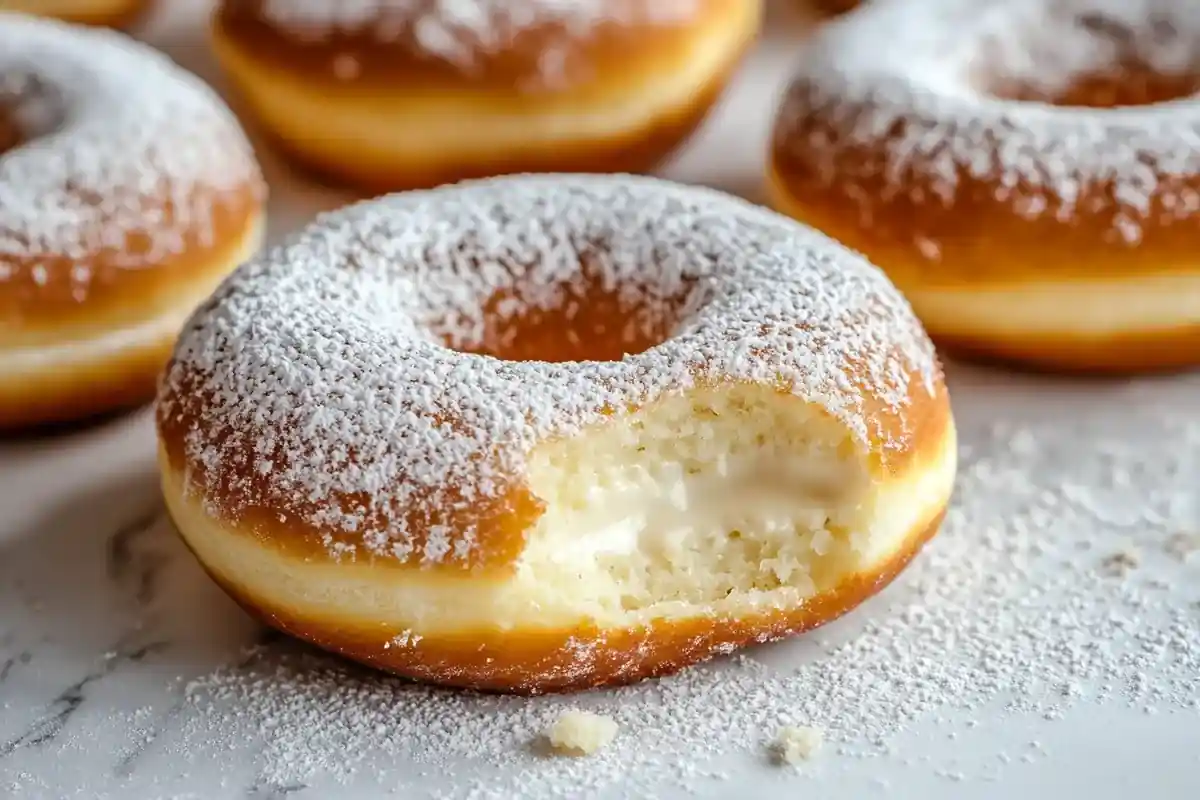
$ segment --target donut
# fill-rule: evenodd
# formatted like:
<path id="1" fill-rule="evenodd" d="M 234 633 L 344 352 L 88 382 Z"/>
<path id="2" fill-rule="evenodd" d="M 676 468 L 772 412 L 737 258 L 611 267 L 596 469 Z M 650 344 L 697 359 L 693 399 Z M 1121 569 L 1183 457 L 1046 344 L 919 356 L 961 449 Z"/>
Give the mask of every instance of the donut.
<path id="1" fill-rule="evenodd" d="M 245 108 L 292 159 L 335 182 L 377 192 L 431 187 L 465 179 L 520 172 L 639 172 L 649 170 L 677 148 L 703 121 L 757 33 L 762 0 L 417 0 L 368 0 L 351 4 L 320 0 L 228 0 L 222 4 L 214 24 L 215 49 Z"/>
<path id="2" fill-rule="evenodd" d="M 1200 363 L 1200 266 L 1194 257 L 1200 207 L 1200 4 L 1169 0 L 1082 0 L 981 3 L 976 0 L 933 0 L 919 5 L 879 0 L 820 28 L 802 47 L 798 70 L 776 119 L 770 156 L 769 180 L 774 207 L 835 237 L 883 268 L 906 295 L 934 340 L 953 352 L 1032 368 L 1070 372 L 1125 373 L 1185 368 Z"/>
<path id="3" fill-rule="evenodd" d="M 95 25 L 124 26 L 136 20 L 149 7 L 149 0 L 0 0 L 0 12 L 19 12 L 54 17 L 70 22 Z"/>
<path id="4" fill-rule="evenodd" d="M 263 219 L 264 186 L 253 156 L 234 118 L 208 88 L 164 57 L 118 33 L 0 12 L 0 430 L 73 420 L 149 401 L 155 394 L 157 373 L 166 365 L 175 336 L 188 315 L 258 245 Z"/>
<path id="5" fill-rule="evenodd" d="M 285 245 L 244 265 L 190 321 L 164 376 L 157 413 L 160 470 L 168 511 L 187 544 L 214 579 L 251 614 L 288 634 L 369 665 L 421 681 L 480 690 L 532 694 L 628 683 L 829 622 L 884 587 L 934 533 L 945 510 L 956 470 L 955 430 L 939 362 L 909 306 L 877 269 L 830 240 L 770 211 L 714 191 L 629 176 L 547 175 L 495 178 L 389 196 L 326 215 Z"/>

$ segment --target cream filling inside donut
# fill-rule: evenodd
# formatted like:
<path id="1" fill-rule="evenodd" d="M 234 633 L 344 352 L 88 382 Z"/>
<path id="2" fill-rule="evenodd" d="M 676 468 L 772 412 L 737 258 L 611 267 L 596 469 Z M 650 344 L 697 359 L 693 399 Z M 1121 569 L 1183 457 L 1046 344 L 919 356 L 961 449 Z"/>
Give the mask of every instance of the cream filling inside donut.
<path id="1" fill-rule="evenodd" d="M 502 153 L 588 138 L 609 139 L 639 128 L 692 103 L 752 35 L 758 18 L 748 3 L 745 18 L 733 24 L 711 25 L 698 32 L 689 57 L 672 69 L 661 69 L 652 75 L 630 76 L 619 92 L 588 104 L 549 95 L 544 106 L 523 111 L 484 96 L 411 95 L 321 94 L 303 80 L 258 61 L 217 36 L 216 44 L 223 58 L 246 78 L 238 84 L 262 115 L 288 139 L 301 143 L 307 149 L 343 152 L 348 147 L 356 148 L 365 158 L 404 159 L 422 158 L 442 162 L 493 153 Z"/>
<path id="2" fill-rule="evenodd" d="M 947 334 L 980 332 L 1022 338 L 1033 336 L 1058 336 L 1101 339 L 1111 336 L 1164 331 L 1200 325 L 1200 276 L 1179 274 L 1151 276 L 1109 281 L 1032 282 L 1012 288 L 916 289 L 905 292 L 918 314 L 936 331 Z"/>
<path id="3" fill-rule="evenodd" d="M 849 576 L 875 568 L 904 545 L 918 523 L 910 516 L 878 505 L 879 482 L 873 479 L 858 447 L 841 425 L 770 389 L 740 387 L 670 399 L 589 435 L 541 447 L 530 464 L 530 488 L 549 505 L 529 540 L 516 578 L 539 607 L 568 606 L 573 614 L 613 621 L 625 616 L 631 621 L 728 609 L 786 598 L 785 605 L 837 586 Z M 930 498 L 919 493 L 914 499 L 927 512 Z"/>
<path id="4" fill-rule="evenodd" d="M 870 475 L 862 451 L 840 425 L 795 398 L 759 387 L 746 387 L 674 397 L 581 435 L 544 445 L 531 455 L 530 486 L 548 504 L 512 576 L 488 577 L 374 565 L 367 560 L 317 560 L 288 557 L 224 526 L 204 512 L 201 498 L 184 496 L 182 475 L 164 470 L 165 497 L 181 532 L 206 566 L 258 602 L 342 624 L 410 631 L 426 637 L 476 629 L 554 628 L 592 622 L 603 627 L 625 627 L 660 619 L 787 609 L 860 574 L 871 575 L 912 542 L 943 510 L 954 482 L 956 443 L 952 426 L 922 461 L 887 479 Z"/>

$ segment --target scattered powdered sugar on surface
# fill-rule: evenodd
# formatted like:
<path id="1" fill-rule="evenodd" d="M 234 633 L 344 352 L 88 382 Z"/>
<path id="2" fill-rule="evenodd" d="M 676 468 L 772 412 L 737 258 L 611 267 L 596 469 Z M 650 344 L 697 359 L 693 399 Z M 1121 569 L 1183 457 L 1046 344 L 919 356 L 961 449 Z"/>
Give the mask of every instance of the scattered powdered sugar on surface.
<path id="1" fill-rule="evenodd" d="M 913 395 L 933 391 L 939 370 L 932 348 L 906 303 L 879 271 L 838 244 L 770 212 L 718 192 L 636 177 L 520 176 L 386 198 L 327 215 L 294 239 L 241 268 L 197 314 L 182 335 L 160 399 L 160 426 L 180 426 L 191 476 L 221 490 L 207 493 L 213 512 L 236 520 L 246 508 L 269 508 L 338 534 L 327 542 L 340 555 L 361 545 L 374 554 L 431 563 L 470 559 L 478 545 L 470 518 L 452 538 L 442 526 L 446 508 L 491 502 L 508 492 L 530 448 L 548 437 L 571 433 L 635 405 L 709 381 L 745 380 L 776 385 L 828 410 L 864 442 L 873 434 L 885 461 L 909 431 L 887 438 L 864 412 L 862 386 L 901 418 Z M 627 325 L 672 330 L 666 342 L 618 361 L 520 362 L 458 352 L 482 344 L 487 323 L 557 306 L 585 280 L 584 274 L 650 310 L 628 316 Z"/>
<path id="2" fill-rule="evenodd" d="M 0 154 L 0 282 L 16 274 L 7 259 L 20 261 L 40 286 L 50 278 L 37 259 L 86 261 L 103 252 L 107 263 L 130 268 L 145 267 L 182 250 L 185 238 L 209 235 L 212 209 L 225 192 L 242 192 L 259 184 L 257 165 L 235 118 L 204 83 L 173 64 L 167 57 L 120 34 L 0 12 L 0 104 L 12 117 L 22 135 L 18 147 Z M 69 276 L 76 295 L 87 289 L 89 270 L 76 263 Z"/>
<path id="3" fill-rule="evenodd" d="M 1067 399 L 1072 415 L 1029 410 L 994 423 L 963 426 L 963 466 L 959 490 L 942 532 L 891 590 L 842 622 L 800 639 L 620 690 L 534 699 L 480 696 L 426 688 L 379 676 L 296 646 L 273 644 L 189 686 L 185 727 L 178 756 L 186 760 L 197 749 L 253 750 L 261 778 L 278 785 L 328 781 L 364 785 L 376 782 L 400 790 L 422 776 L 453 773 L 457 779 L 444 798 L 587 798 L 619 785 L 623 796 L 654 796 L 663 786 L 701 787 L 722 773 L 712 762 L 736 751 L 765 757 L 781 727 L 808 726 L 824 731 L 822 762 L 900 758 L 892 747 L 896 737 L 919 723 L 953 731 L 989 724 L 1006 715 L 1030 715 L 1051 725 L 1080 704 L 1119 704 L 1150 713 L 1200 715 L 1200 605 L 1195 568 L 1157 552 L 1179 530 L 1200 524 L 1200 425 L 1186 408 L 1153 402 L 1139 389 L 1110 390 L 1109 403 Z M 622 733 L 609 747 L 583 760 L 547 758 L 534 744 L 557 716 L 574 707 L 614 718 Z M 1107 555 L 1131 539 L 1146 551 L 1139 570 L 1123 578 L 1098 575 L 1096 567 Z M 1012 759 L 1000 751 L 996 770 Z M 982 389 L 971 396 L 986 405 Z"/>
<path id="4" fill-rule="evenodd" d="M 1113 68 L 1130 49 L 1162 74 L 1200 74 L 1200 4 L 1163 0 L 1070 0 L 1049 4 L 1039 0 L 930 0 L 920 4 L 883 0 L 820 28 L 803 48 L 797 74 L 781 110 L 776 134 L 779 145 L 802 158 L 822 183 L 842 186 L 868 219 L 874 207 L 900 196 L 927 203 L 951 205 L 968 177 L 994 185 L 996 196 L 1030 219 L 1052 215 L 1068 224 L 1081 212 L 1111 215 L 1113 241 L 1136 245 L 1147 222 L 1176 222 L 1200 215 L 1200 194 L 1193 187 L 1200 173 L 1200 104 L 1194 96 L 1161 104 L 1113 109 L 1071 108 L 996 98 L 987 93 L 989 79 L 1037 83 L 1049 91 L 1062 90 L 1081 74 Z M 885 145 L 883 160 L 837 157 L 840 151 Z M 818 118 L 829 123 L 803 135 L 792 132 Z M 859 180 L 876 187 L 881 172 L 886 181 L 882 192 L 858 187 Z M 927 179 L 915 190 L 913 174 Z"/>

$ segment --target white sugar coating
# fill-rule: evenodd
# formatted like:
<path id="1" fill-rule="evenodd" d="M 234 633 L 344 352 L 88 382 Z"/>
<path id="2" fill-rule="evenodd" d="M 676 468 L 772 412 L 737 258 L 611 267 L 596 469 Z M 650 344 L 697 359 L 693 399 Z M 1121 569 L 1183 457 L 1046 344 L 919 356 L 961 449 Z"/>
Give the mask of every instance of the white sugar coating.
<path id="1" fill-rule="evenodd" d="M 148 267 L 183 250 L 185 238 L 204 241 L 211 236 L 212 209 L 226 195 L 259 188 L 259 169 L 235 118 L 205 83 L 173 64 L 167 57 L 121 34 L 0 12 L 0 106 L 16 123 L 22 139 L 16 148 L 0 154 L 0 268 L 9 259 L 24 262 L 39 285 L 49 278 L 39 258 L 87 261 L 103 253 L 107 263 L 132 269 Z M 90 282 L 89 270 L 76 263 L 69 276 L 77 298 Z M 16 276 L 15 269 L 0 269 L 0 282 Z"/>
<path id="2" fill-rule="evenodd" d="M 1153 551 L 1200 522 L 1200 426 L 1189 406 L 1199 385 L 1193 380 L 1164 402 L 1140 388 L 1075 389 L 1076 396 L 1032 398 L 1018 411 L 1000 386 L 951 388 L 982 411 L 962 425 L 963 478 L 943 530 L 889 592 L 823 632 L 666 678 L 612 691 L 532 699 L 489 697 L 430 689 L 374 674 L 291 644 L 273 644 L 190 685 L 182 735 L 168 754 L 179 769 L 203 769 L 211 758 L 253 753 L 257 775 L 277 785 L 344 783 L 362 787 L 385 786 L 407 797 L 405 788 L 425 774 L 455 776 L 439 782 L 446 798 L 579 798 L 619 789 L 622 796 L 663 796 L 662 786 L 700 786 L 730 766 L 713 761 L 738 754 L 759 759 L 783 727 L 804 725 L 824 731 L 821 766 L 835 783 L 841 770 L 872 769 L 880 760 L 921 759 L 929 751 L 920 729 L 967 738 L 1001 727 L 1009 714 L 1035 718 L 1048 727 L 1085 706 L 1117 705 L 1187 716 L 1200 724 L 1200 597 L 1195 568 Z M 622 735 L 588 759 L 546 759 L 531 745 L 568 708 L 581 708 L 616 719 Z M 1131 539 L 1148 552 L 1140 570 L 1123 581 L 1097 576 L 1097 561 Z M 996 775 L 1023 753 L 996 753 Z M 1043 758 L 1041 747 L 1029 747 L 1027 758 Z M 970 779 L 959 766 L 954 779 Z"/>
<path id="3" fill-rule="evenodd" d="M 690 21 L 703 6 L 703 0 L 494 0 L 262 0 L 261 16 L 283 31 L 305 39 L 323 39 L 335 33 L 367 33 L 377 40 L 389 41 L 411 36 L 426 54 L 458 63 L 470 63 L 476 53 L 496 53 L 510 46 L 523 31 L 550 26 L 560 27 L 570 36 L 585 37 L 600 25 L 612 23 L 624 25 L 674 25 Z"/>
<path id="4" fill-rule="evenodd" d="M 694 20 L 704 8 L 706 0 L 476 0 L 263 0 L 260 11 L 263 18 L 284 34 L 300 41 L 323 41 L 336 34 L 369 35 L 374 42 L 401 43 L 416 50 L 422 57 L 451 65 L 468 73 L 481 72 L 480 59 L 510 51 L 524 32 L 553 30 L 553 35 L 540 41 L 541 50 L 530 73 L 518 78 L 517 87 L 529 91 L 545 88 L 563 89 L 570 85 L 570 76 L 588 74 L 577 64 L 569 63 L 571 42 L 585 41 L 605 25 L 666 27 L 685 25 Z M 336 59 L 330 66 L 347 81 L 346 61 Z"/>
<path id="5" fill-rule="evenodd" d="M 1193 219 L 1200 211 L 1200 195 L 1192 187 L 1200 174 L 1200 102 L 1195 95 L 1150 105 L 1095 109 L 1004 99 L 990 93 L 996 84 L 1032 84 L 1048 96 L 1066 90 L 1076 77 L 1117 69 L 1124 59 L 1135 58 L 1163 75 L 1200 77 L 1200 4 L 1175 0 L 1002 0 L 926 0 L 916 3 L 884 0 L 820 28 L 802 49 L 796 76 L 780 111 L 777 135 L 783 143 L 800 120 L 826 115 L 836 129 L 791 140 L 817 170 L 820 182 L 844 185 L 847 197 L 857 198 L 867 219 L 870 207 L 911 193 L 913 173 L 929 178 L 934 196 L 911 197 L 920 202 L 951 205 L 967 177 L 995 185 L 997 199 L 1011 202 L 1027 218 L 1054 217 L 1068 224 L 1080 212 L 1111 215 L 1110 239 L 1130 245 L 1140 242 L 1145 224 Z M 880 165 L 861 166 L 872 174 L 856 174 L 854 158 L 835 161 L 838 152 L 852 147 L 879 146 L 886 142 L 884 192 L 865 194 L 858 181 L 878 181 Z"/>
<path id="6" fill-rule="evenodd" d="M 243 266 L 195 316 L 181 337 L 160 398 L 160 425 L 183 425 L 188 471 L 204 485 L 223 487 L 209 511 L 236 521 L 246 509 L 260 508 L 304 520 L 376 555 L 434 563 L 471 556 L 477 545 L 474 526 L 447 532 L 437 521 L 453 503 L 475 505 L 506 494 L 536 444 L 621 415 L 628 408 L 708 382 L 747 381 L 771 384 L 825 409 L 886 462 L 910 438 L 911 430 L 885 430 L 864 412 L 864 391 L 901 420 L 912 399 L 936 390 L 939 368 L 932 347 L 907 304 L 876 268 L 829 239 L 771 212 L 716 191 L 630 176 L 516 176 L 394 196 L 326 215 L 285 245 Z M 666 320 L 672 335 L 660 345 L 616 361 L 567 362 L 509 361 L 458 352 L 481 344 L 485 322 L 515 318 L 530 308 L 554 308 L 582 284 L 586 274 L 649 309 L 621 320 L 628 330 L 653 330 Z M 484 307 L 495 296 L 508 296 L 486 315 Z"/>

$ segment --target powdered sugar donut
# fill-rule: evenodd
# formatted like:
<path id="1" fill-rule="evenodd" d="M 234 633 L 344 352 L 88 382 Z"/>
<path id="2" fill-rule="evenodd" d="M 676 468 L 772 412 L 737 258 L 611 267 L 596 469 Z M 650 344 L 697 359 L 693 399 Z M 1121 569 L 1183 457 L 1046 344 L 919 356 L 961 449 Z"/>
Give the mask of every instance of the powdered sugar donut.
<path id="1" fill-rule="evenodd" d="M 704 119 L 757 30 L 762 0 L 365 0 L 240 0 L 222 3 L 213 34 L 222 63 L 251 110 L 289 153 L 326 175 L 373 190 L 425 187 L 472 177 L 524 171 L 641 171 L 654 165 L 676 148 Z"/>
<path id="2" fill-rule="evenodd" d="M 255 161 L 235 120 L 206 86 L 151 50 L 119 34 L 17 15 L 0 14 L 0 427 L 64 420 L 148 400 L 183 318 L 258 244 L 264 190 Z"/>
<path id="3" fill-rule="evenodd" d="M 914 4 L 881 0 L 821 28 L 804 47 L 798 74 L 779 115 L 773 146 L 772 182 L 778 208 L 831 234 L 879 263 L 905 292 L 935 339 L 963 350 L 1049 367 L 1096 370 L 1138 370 L 1200 364 L 1200 274 L 1193 254 L 1200 216 L 1200 4 L 1170 0 L 1066 0 L 1057 3 L 936 0 Z"/>
<path id="4" fill-rule="evenodd" d="M 520 692 L 578 689 L 670 672 L 718 653 L 821 625 L 885 586 L 938 527 L 955 473 L 955 432 L 939 364 L 912 311 L 878 271 L 839 245 L 778 215 L 713 191 L 630 177 L 547 176 L 499 179 L 385 198 L 326 216 L 290 243 L 241 268 L 184 331 L 163 383 L 158 414 L 164 494 L 177 527 L 207 569 L 247 609 L 278 628 L 331 650 L 403 675 L 452 685 Z"/>
<path id="5" fill-rule="evenodd" d="M 8 11 L 42 15 L 61 19 L 65 21 L 87 24 L 120 26 L 132 21 L 140 15 L 149 4 L 149 0 L 0 0 L 0 13 Z"/>

